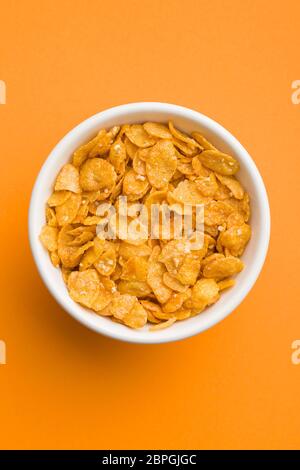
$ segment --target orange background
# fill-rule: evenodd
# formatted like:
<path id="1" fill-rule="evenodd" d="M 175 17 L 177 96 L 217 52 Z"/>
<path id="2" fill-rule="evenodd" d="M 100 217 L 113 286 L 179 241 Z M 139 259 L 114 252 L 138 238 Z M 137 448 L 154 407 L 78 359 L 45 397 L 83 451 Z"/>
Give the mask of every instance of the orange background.
<path id="1" fill-rule="evenodd" d="M 291 363 L 291 342 L 300 337 L 299 292 L 299 151 L 300 107 L 291 103 L 291 82 L 299 78 L 300 3 L 296 0 L 281 1 L 117 0 L 113 1 L 35 0 L 1 2 L 0 55 L 0 78 L 7 83 L 7 104 L 0 107 L 1 190 L 0 195 L 1 263 L 0 338 L 7 343 L 7 365 L 0 366 L 0 448 L 296 448 L 300 448 L 300 367 Z M 47 291 L 37 273 L 29 248 L 27 236 L 27 215 L 30 193 L 39 169 L 50 151 L 66 132 L 89 116 L 113 105 L 142 100 L 177 103 L 201 111 L 224 125 L 243 143 L 255 160 L 264 178 L 270 198 L 272 217 L 272 234 L 269 254 L 261 276 L 248 297 L 232 315 L 209 331 L 182 342 L 160 345 L 138 345 L 121 343 L 93 333 L 76 322 L 59 307 Z"/>

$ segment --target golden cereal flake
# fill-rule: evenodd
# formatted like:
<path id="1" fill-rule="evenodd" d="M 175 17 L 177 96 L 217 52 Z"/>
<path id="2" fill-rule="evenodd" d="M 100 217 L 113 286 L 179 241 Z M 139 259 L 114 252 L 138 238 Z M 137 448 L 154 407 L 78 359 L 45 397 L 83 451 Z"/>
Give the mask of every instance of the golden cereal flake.
<path id="1" fill-rule="evenodd" d="M 76 216 L 79 210 L 81 203 L 81 195 L 79 194 L 72 193 L 70 196 L 63 204 L 56 207 L 56 218 L 59 226 L 63 226 L 72 223 Z"/>
<path id="2" fill-rule="evenodd" d="M 147 282 L 148 263 L 145 258 L 141 258 L 137 256 L 133 256 L 127 260 L 123 266 L 121 277 L 122 280 L 133 281 L 142 281 Z"/>
<path id="3" fill-rule="evenodd" d="M 147 282 L 152 289 L 158 301 L 163 304 L 167 302 L 171 296 L 172 290 L 166 286 L 163 282 L 163 275 L 166 271 L 166 269 L 162 263 L 155 261 L 150 262 L 148 267 Z"/>
<path id="4" fill-rule="evenodd" d="M 169 121 L 169 129 L 171 133 L 176 139 L 185 143 L 192 148 L 199 148 L 199 144 L 194 139 L 190 137 L 186 134 L 180 131 L 176 128 L 175 127 L 172 121 Z"/>
<path id="5" fill-rule="evenodd" d="M 89 269 L 82 272 L 77 271 L 73 271 L 69 276 L 68 281 L 68 287 L 70 296 L 74 301 L 79 303 L 89 308 L 91 308 L 97 297 L 99 293 L 100 287 L 100 283 L 99 278 L 95 269 Z"/>
<path id="6" fill-rule="evenodd" d="M 192 137 L 198 142 L 203 149 L 208 150 L 216 150 L 216 148 L 200 133 L 196 131 L 191 133 Z"/>
<path id="7" fill-rule="evenodd" d="M 229 250 L 232 255 L 237 256 L 241 256 L 250 238 L 251 234 L 251 227 L 247 224 L 243 223 L 242 225 L 229 227 L 229 229 L 221 233 L 219 237 L 221 245 Z"/>
<path id="8" fill-rule="evenodd" d="M 54 207 L 62 205 L 63 203 L 67 201 L 67 199 L 71 196 L 71 192 L 66 190 L 62 190 L 60 191 L 54 191 L 50 197 L 48 199 L 47 203 L 49 206 L 50 207 Z"/>
<path id="9" fill-rule="evenodd" d="M 240 200 L 243 199 L 244 195 L 244 190 L 242 186 L 236 178 L 232 176 L 228 176 L 220 175 L 216 173 L 217 178 L 222 184 L 228 188 L 235 198 Z"/>
<path id="10" fill-rule="evenodd" d="M 63 166 L 56 179 L 54 190 L 57 191 L 67 190 L 76 193 L 80 193 L 81 191 L 79 180 L 79 174 L 78 170 L 75 166 L 70 163 Z"/>
<path id="11" fill-rule="evenodd" d="M 155 325 L 151 325 L 149 328 L 150 331 L 156 331 L 167 328 L 174 324 L 176 321 L 176 317 L 171 317 L 173 318 L 169 318 L 167 321 L 159 323 L 160 324 Z"/>
<path id="12" fill-rule="evenodd" d="M 82 166 L 80 170 L 80 184 L 81 188 L 85 191 L 91 191 L 106 190 L 111 191 L 116 182 L 117 176 L 113 166 L 108 161 L 101 158 L 91 158 L 86 161 Z"/>
<path id="13" fill-rule="evenodd" d="M 177 164 L 177 159 L 174 147 L 170 141 L 165 141 L 163 140 L 156 143 L 150 151 L 146 161 L 146 172 L 151 185 L 158 189 L 162 188 L 168 184 L 174 174 L 176 170 Z"/>
<path id="14" fill-rule="evenodd" d="M 191 298 L 194 309 L 199 309 L 201 312 L 205 307 L 210 305 L 214 303 L 218 300 L 219 296 L 219 287 L 214 279 L 199 279 L 195 285 L 192 289 L 192 293 Z"/>
<path id="15" fill-rule="evenodd" d="M 51 252 L 53 252 L 57 250 L 57 246 L 58 230 L 56 227 L 48 226 L 50 225 L 45 225 L 42 229 L 40 235 L 40 239 L 42 243 L 47 250 Z"/>
<path id="16" fill-rule="evenodd" d="M 132 143 L 138 147 L 145 148 L 149 147 L 155 144 L 155 139 L 149 135 L 141 124 L 132 124 L 126 131 L 126 135 L 131 142 Z"/>
<path id="17" fill-rule="evenodd" d="M 167 126 L 163 124 L 154 122 L 146 122 L 143 126 L 147 133 L 151 136 L 155 138 L 166 139 L 171 139 L 172 135 Z"/>
<path id="18" fill-rule="evenodd" d="M 126 294 L 133 295 L 139 298 L 143 298 L 148 296 L 150 295 L 152 291 L 150 286 L 147 282 L 141 281 L 132 281 L 120 280 L 118 283 L 117 287 L 119 292 L 123 294 Z"/>
<path id="19" fill-rule="evenodd" d="M 237 160 L 233 157 L 221 152 L 217 150 L 205 150 L 199 154 L 199 159 L 203 165 L 212 170 L 220 174 L 225 176 L 234 175 L 239 169 L 239 164 Z"/>
<path id="20" fill-rule="evenodd" d="M 231 276 L 238 273 L 243 269 L 244 265 L 242 261 L 238 258 L 233 256 L 227 256 L 229 257 L 224 257 L 213 260 L 206 264 L 203 270 L 203 276 L 206 278 L 212 278 L 218 281 Z"/>
<path id="21" fill-rule="evenodd" d="M 123 318 L 123 320 L 124 324 L 130 327 L 135 329 L 138 328 L 142 328 L 147 322 L 147 313 L 146 311 L 140 303 L 139 301 L 136 301 L 133 306 L 129 311 Z"/>

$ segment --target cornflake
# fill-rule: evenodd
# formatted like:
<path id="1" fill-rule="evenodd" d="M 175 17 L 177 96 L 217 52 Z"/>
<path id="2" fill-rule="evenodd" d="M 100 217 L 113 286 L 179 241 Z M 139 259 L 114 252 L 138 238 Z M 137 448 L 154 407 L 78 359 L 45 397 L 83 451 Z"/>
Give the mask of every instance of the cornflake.
<path id="1" fill-rule="evenodd" d="M 237 177 L 239 163 L 236 158 L 218 149 L 199 130 L 188 134 L 176 128 L 174 123 L 146 122 L 115 126 L 110 129 L 103 129 L 73 152 L 71 160 L 62 166 L 53 184 L 53 191 L 46 203 L 45 224 L 41 229 L 40 241 L 48 252 L 53 266 L 60 269 L 71 298 L 90 311 L 131 328 L 142 328 L 148 324 L 151 331 L 161 330 L 200 313 L 218 301 L 223 292 L 235 285 L 236 281 L 232 276 L 236 276 L 244 267 L 241 257 L 251 237 L 250 214 L 250 199 Z M 183 207 L 191 207 L 192 230 L 195 229 L 195 207 L 199 204 L 204 208 L 203 227 L 198 240 L 183 232 L 178 240 L 175 215 L 182 215 Z M 145 225 L 140 224 L 140 237 L 136 238 L 129 233 L 124 236 L 123 227 L 127 223 L 139 224 L 140 205 L 144 205 L 149 225 L 153 218 L 152 207 L 158 205 L 160 217 L 156 237 L 152 238 Z M 108 225 L 115 237 L 107 240 L 96 233 L 107 217 L 97 210 L 104 202 L 116 210 Z M 164 208 L 171 205 L 171 232 L 167 238 L 164 234 Z M 121 206 L 119 196 L 127 196 L 127 213 Z"/>

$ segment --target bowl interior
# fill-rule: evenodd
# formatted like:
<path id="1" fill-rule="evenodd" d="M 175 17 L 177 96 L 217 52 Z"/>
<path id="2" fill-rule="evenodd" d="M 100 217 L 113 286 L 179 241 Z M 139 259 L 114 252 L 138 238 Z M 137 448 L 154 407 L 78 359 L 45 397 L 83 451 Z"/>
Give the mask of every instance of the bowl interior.
<path id="1" fill-rule="evenodd" d="M 83 122 L 64 137 L 51 153 L 42 168 L 35 185 L 32 196 L 29 218 L 29 229 L 31 246 L 34 257 L 40 273 L 45 283 L 52 294 L 65 310 L 85 325 L 101 333 L 118 339 L 135 342 L 152 343 L 170 341 L 184 338 L 205 330 L 225 317 L 238 305 L 251 288 L 261 269 L 267 249 L 269 237 L 269 211 L 266 193 L 261 177 L 254 163 L 246 151 L 236 139 L 220 125 L 203 115 L 191 110 L 173 105 L 158 103 L 138 103 L 116 107 L 98 114 Z M 101 127 L 108 128 L 114 125 L 148 121 L 165 122 L 172 119 L 176 127 L 186 132 L 200 131 L 220 149 L 233 155 L 239 160 L 241 168 L 238 174 L 239 179 L 250 196 L 252 213 L 250 222 L 252 230 L 252 237 L 242 257 L 246 267 L 237 277 L 237 282 L 234 287 L 223 293 L 219 301 L 197 316 L 174 324 L 170 328 L 154 332 L 148 331 L 148 326 L 140 330 L 134 330 L 91 312 L 72 301 L 68 294 L 59 269 L 54 268 L 50 261 L 48 254 L 39 241 L 39 234 L 42 227 L 45 223 L 45 204 L 52 191 L 55 178 L 62 165 L 69 161 L 72 154 L 77 147 L 94 136 Z"/>

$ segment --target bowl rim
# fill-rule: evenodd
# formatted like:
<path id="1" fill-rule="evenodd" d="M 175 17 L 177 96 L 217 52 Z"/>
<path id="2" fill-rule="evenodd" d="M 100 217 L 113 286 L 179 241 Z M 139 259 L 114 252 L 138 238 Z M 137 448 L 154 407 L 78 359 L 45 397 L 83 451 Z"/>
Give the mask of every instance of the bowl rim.
<path id="1" fill-rule="evenodd" d="M 160 102 L 136 102 L 116 106 L 97 113 L 81 122 L 67 133 L 55 146 L 51 151 L 42 166 L 35 181 L 30 200 L 28 220 L 29 239 L 32 254 L 39 273 L 45 285 L 61 307 L 75 319 L 89 328 L 108 337 L 131 343 L 140 343 L 149 344 L 169 342 L 180 340 L 199 334 L 218 323 L 234 311 L 247 295 L 255 283 L 261 271 L 267 254 L 270 236 L 270 211 L 267 193 L 263 180 L 256 165 L 246 150 L 234 136 L 218 122 L 199 112 L 185 107 L 173 104 Z M 62 296 L 48 278 L 47 271 L 38 255 L 34 228 L 36 213 L 36 202 L 42 187 L 42 181 L 47 173 L 52 156 L 63 152 L 64 147 L 74 139 L 79 133 L 84 132 L 93 127 L 98 121 L 126 115 L 135 112 L 150 112 L 173 113 L 174 117 L 197 121 L 208 129 L 211 133 L 221 137 L 225 142 L 229 142 L 230 146 L 235 149 L 235 153 L 241 156 L 247 172 L 251 174 L 251 178 L 256 189 L 261 210 L 264 215 L 264 230 L 260 231 L 258 242 L 259 256 L 256 256 L 255 263 L 248 265 L 248 276 L 243 288 L 237 289 L 235 293 L 223 308 L 213 315 L 204 323 L 199 323 L 172 333 L 172 326 L 168 329 L 169 335 L 158 334 L 167 330 L 160 330 L 156 332 L 148 332 L 147 336 L 140 337 L 135 333 L 139 330 L 132 330 L 128 328 L 121 333 L 113 329 L 115 324 L 111 322 L 113 328 L 104 328 L 100 325 L 92 324 L 89 320 L 89 316 L 85 316 L 81 312 L 71 305 L 67 305 L 66 299 Z"/>

